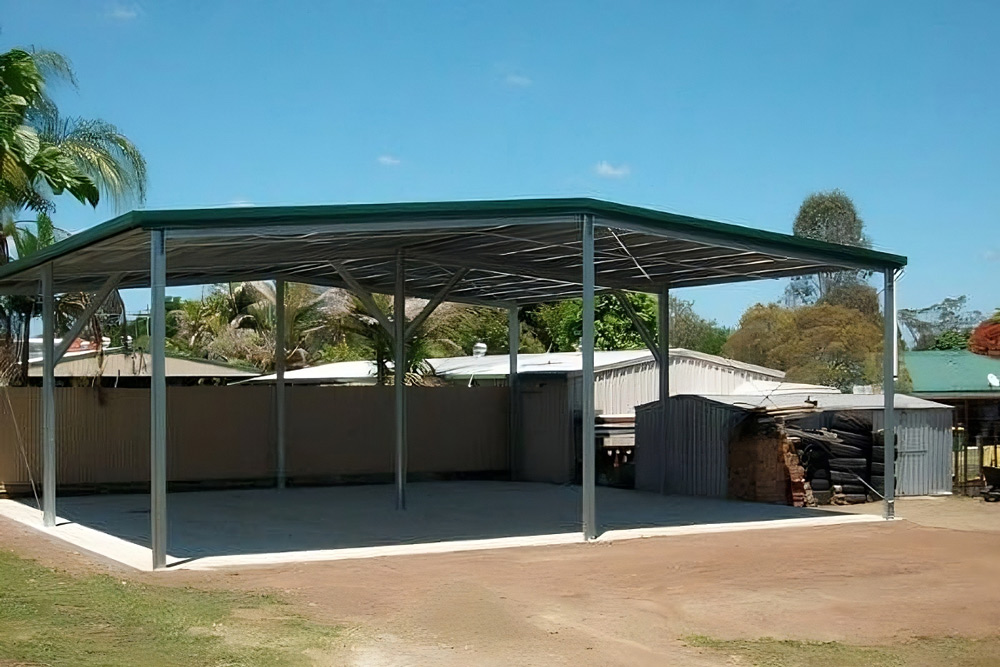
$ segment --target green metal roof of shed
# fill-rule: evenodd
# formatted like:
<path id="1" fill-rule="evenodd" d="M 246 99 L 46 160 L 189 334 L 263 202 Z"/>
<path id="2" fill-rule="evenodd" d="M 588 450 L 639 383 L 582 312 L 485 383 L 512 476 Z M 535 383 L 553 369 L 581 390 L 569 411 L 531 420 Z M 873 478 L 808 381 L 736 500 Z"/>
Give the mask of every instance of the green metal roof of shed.
<path id="1" fill-rule="evenodd" d="M 948 351 L 927 350 L 902 352 L 904 361 L 913 383 L 913 393 L 940 396 L 949 395 L 994 394 L 1000 399 L 1000 390 L 991 388 L 987 378 L 990 373 L 1000 377 L 1000 359 L 975 354 L 966 350 Z"/>
<path id="2" fill-rule="evenodd" d="M 396 252 L 406 253 L 406 293 L 431 298 L 461 270 L 467 272 L 449 294 L 449 300 L 502 305 L 533 303 L 579 295 L 581 276 L 580 221 L 592 215 L 595 225 L 595 278 L 598 291 L 612 289 L 655 291 L 661 286 L 682 287 L 784 277 L 852 268 L 877 271 L 898 269 L 906 264 L 906 257 L 588 198 L 270 207 L 242 207 L 187 210 L 134 211 L 73 236 L 27 258 L 0 267 L 0 293 L 36 293 L 42 265 L 52 263 L 56 291 L 95 291 L 113 274 L 122 288 L 149 286 L 149 231 L 165 230 L 167 238 L 167 283 L 171 286 L 273 278 L 344 288 L 343 272 L 348 270 L 369 292 L 393 292 Z"/>

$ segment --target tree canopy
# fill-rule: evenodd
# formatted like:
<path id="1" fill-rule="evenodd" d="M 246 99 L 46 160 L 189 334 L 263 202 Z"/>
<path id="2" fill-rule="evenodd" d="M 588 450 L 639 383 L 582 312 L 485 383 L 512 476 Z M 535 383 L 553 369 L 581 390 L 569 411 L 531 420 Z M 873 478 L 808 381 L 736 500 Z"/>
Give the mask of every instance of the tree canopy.
<path id="1" fill-rule="evenodd" d="M 168 345 L 174 352 L 196 357 L 249 365 L 267 371 L 274 369 L 274 288 L 270 282 L 216 284 L 200 299 L 174 301 L 168 307 Z M 383 378 L 393 351 L 391 338 L 366 308 L 346 291 L 290 283 L 286 285 L 287 367 L 294 368 L 316 363 L 363 359 L 374 359 Z M 492 355 L 508 351 L 508 313 L 504 309 L 443 303 L 427 318 L 407 345 L 410 373 L 425 370 L 425 358 L 471 354 L 474 345 L 482 341 Z M 580 299 L 520 309 L 520 352 L 577 351 L 582 330 Z M 696 314 L 692 302 L 670 297 L 670 344 L 718 355 L 730 331 Z M 620 301 L 613 295 L 600 295 L 595 304 L 596 345 L 598 349 L 642 349 L 646 345 Z M 657 299 L 645 294 L 626 294 L 628 302 L 651 332 L 656 332 Z M 392 298 L 380 294 L 372 296 L 391 320 Z M 407 299 L 407 319 L 412 319 L 424 305 L 421 299 Z"/>
<path id="2" fill-rule="evenodd" d="M 793 235 L 831 243 L 868 248 L 871 243 L 865 231 L 863 219 L 859 216 L 853 201 L 842 190 L 834 190 L 810 194 L 802 203 L 793 223 Z M 816 303 L 826 298 L 831 291 L 839 287 L 847 287 L 862 282 L 866 276 L 865 272 L 853 271 L 840 271 L 793 278 L 786 291 L 786 297 L 791 305 Z"/>
<path id="3" fill-rule="evenodd" d="M 553 351 L 572 351 L 578 349 L 582 333 L 582 302 L 578 299 L 537 306 L 529 310 L 526 318 L 543 348 Z M 700 316 L 694 311 L 693 302 L 682 300 L 671 294 L 669 298 L 669 342 L 671 347 L 682 347 L 711 354 L 719 354 L 730 330 Z M 608 350 L 645 348 L 645 343 L 625 309 L 615 296 L 602 294 L 595 299 L 595 345 L 597 349 Z M 641 293 L 626 293 L 625 297 L 649 331 L 655 335 L 657 327 L 657 299 L 650 295 Z"/>
<path id="4" fill-rule="evenodd" d="M 146 162 L 137 148 L 114 126 L 106 121 L 60 117 L 58 108 L 49 93 L 49 83 L 61 81 L 76 86 L 76 78 L 67 58 L 52 51 L 14 49 L 0 54 L 0 265 L 9 262 L 14 255 L 24 259 L 67 235 L 52 224 L 58 195 L 69 194 L 79 202 L 96 206 L 103 196 L 117 207 L 144 202 L 146 190 Z M 36 298 L 28 296 L 0 297 L 0 381 L 22 383 L 26 381 L 32 318 L 37 314 Z M 105 325 L 120 326 L 124 321 L 124 309 L 119 294 L 113 293 L 87 325 L 89 335 L 100 341 Z M 57 326 L 66 326 L 66 320 L 85 311 L 91 298 L 84 294 L 61 295 L 57 303 Z M 21 216 L 30 211 L 35 220 Z"/>
<path id="5" fill-rule="evenodd" d="M 935 349 L 955 349 L 954 345 L 961 339 L 967 340 L 973 328 L 985 319 L 982 312 L 967 309 L 968 296 L 963 296 L 945 298 L 940 302 L 916 309 L 900 309 L 897 314 L 900 325 L 910 334 L 913 350 Z"/>
<path id="6" fill-rule="evenodd" d="M 854 385 L 876 384 L 881 381 L 879 369 L 882 334 L 881 327 L 873 320 L 859 316 L 858 311 L 839 305 L 821 304 L 791 308 L 773 304 L 756 304 L 744 314 L 737 329 L 723 348 L 724 354 L 738 360 L 784 370 L 789 381 L 835 386 L 848 393 Z"/>

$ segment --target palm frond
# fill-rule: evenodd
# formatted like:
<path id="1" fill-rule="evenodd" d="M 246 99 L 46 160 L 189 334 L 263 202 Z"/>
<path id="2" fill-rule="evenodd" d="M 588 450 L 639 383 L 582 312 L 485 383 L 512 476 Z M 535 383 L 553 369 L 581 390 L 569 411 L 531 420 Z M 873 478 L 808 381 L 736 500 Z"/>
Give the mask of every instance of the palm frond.
<path id="1" fill-rule="evenodd" d="M 70 61 L 66 56 L 55 51 L 31 47 L 27 49 L 37 69 L 47 83 L 56 80 L 67 82 L 74 87 L 78 85 L 76 77 Z"/>
<path id="2" fill-rule="evenodd" d="M 86 119 L 78 117 L 61 118 L 56 110 L 36 108 L 29 113 L 30 119 L 38 129 L 41 140 L 47 144 L 59 147 L 97 186 L 102 196 L 111 200 L 117 211 L 135 204 L 140 206 L 146 201 L 147 167 L 145 159 L 137 147 L 114 125 L 101 119 Z"/>

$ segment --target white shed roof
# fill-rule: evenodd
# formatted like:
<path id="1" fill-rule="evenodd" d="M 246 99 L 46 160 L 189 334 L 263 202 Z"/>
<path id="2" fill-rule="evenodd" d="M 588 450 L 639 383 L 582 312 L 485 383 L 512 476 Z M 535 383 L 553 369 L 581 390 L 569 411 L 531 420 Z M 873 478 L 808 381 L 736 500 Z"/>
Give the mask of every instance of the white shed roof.
<path id="1" fill-rule="evenodd" d="M 484 356 L 480 358 L 470 356 L 427 359 L 438 376 L 460 379 L 474 376 L 483 379 L 507 377 L 509 369 L 509 357 L 505 354 Z M 285 372 L 286 381 L 299 382 L 359 383 L 372 380 L 377 375 L 374 361 L 363 360 L 331 363 Z M 518 354 L 518 373 L 550 373 L 567 374 L 580 373 L 582 369 L 582 355 L 578 352 L 562 352 L 558 353 Z M 699 360 L 717 365 L 721 368 L 737 368 L 780 379 L 784 376 L 783 372 L 681 348 L 672 348 L 669 353 L 672 359 L 685 358 Z M 618 350 L 614 351 L 595 351 L 594 358 L 596 372 L 640 363 L 652 362 L 653 358 L 649 350 Z M 253 378 L 252 382 L 273 382 L 277 377 L 273 374 Z"/>

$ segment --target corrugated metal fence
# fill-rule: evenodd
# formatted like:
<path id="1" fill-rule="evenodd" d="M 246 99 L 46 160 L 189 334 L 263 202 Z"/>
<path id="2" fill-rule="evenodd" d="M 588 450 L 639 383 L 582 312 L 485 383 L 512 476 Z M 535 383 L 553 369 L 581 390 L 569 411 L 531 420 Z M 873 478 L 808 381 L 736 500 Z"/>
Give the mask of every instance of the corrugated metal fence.
<path id="1" fill-rule="evenodd" d="M 204 387 L 168 387 L 168 478 L 172 481 L 251 480 L 272 478 L 275 473 L 273 386 Z M 391 387 L 287 387 L 287 475 L 304 481 L 390 473 L 393 469 L 393 391 Z M 147 389 L 57 388 L 57 477 L 61 486 L 144 483 L 149 481 L 149 394 Z M 408 391 L 409 469 L 415 473 L 504 471 L 508 468 L 508 401 L 506 387 L 415 387 Z M 19 491 L 29 483 L 29 470 L 37 483 L 41 474 L 40 433 L 40 394 L 38 388 L 0 388 L 0 484 Z"/>

